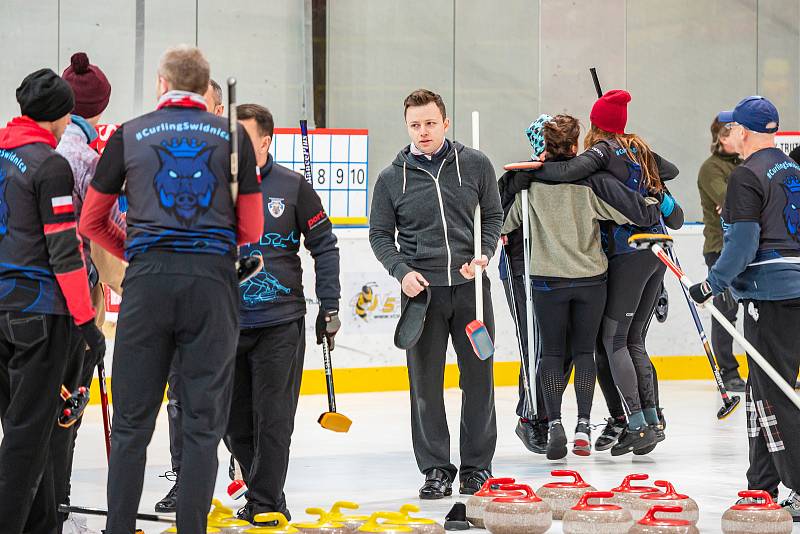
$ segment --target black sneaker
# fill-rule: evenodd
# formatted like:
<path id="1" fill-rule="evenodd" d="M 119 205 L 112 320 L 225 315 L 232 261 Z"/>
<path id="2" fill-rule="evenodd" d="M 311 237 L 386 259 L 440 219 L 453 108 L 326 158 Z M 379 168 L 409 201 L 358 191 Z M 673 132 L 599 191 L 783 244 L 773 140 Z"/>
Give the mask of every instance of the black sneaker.
<path id="1" fill-rule="evenodd" d="M 785 500 L 780 503 L 783 508 L 789 512 L 792 517 L 793 522 L 800 522 L 800 495 L 794 491 L 792 491 L 789 497 Z"/>
<path id="2" fill-rule="evenodd" d="M 459 493 L 463 495 L 472 495 L 478 491 L 491 476 L 491 473 L 487 470 L 479 470 L 470 473 L 468 477 L 460 482 L 459 489 Z"/>
<path id="3" fill-rule="evenodd" d="M 549 426 L 549 430 L 548 441 L 546 451 L 546 455 L 549 460 L 556 460 L 564 458 L 567 454 L 567 440 L 564 428 L 560 421 L 552 421 Z"/>
<path id="4" fill-rule="evenodd" d="M 519 418 L 515 431 L 516 434 L 522 442 L 525 447 L 530 451 L 537 454 L 545 454 L 546 450 L 547 438 L 546 426 L 542 433 L 542 425 L 539 421 L 535 422 L 525 419 Z"/>
<path id="5" fill-rule="evenodd" d="M 659 421 L 660 426 L 662 431 L 666 431 L 666 420 L 663 414 L 663 411 L 661 407 L 657 408 L 657 413 Z"/>
<path id="6" fill-rule="evenodd" d="M 591 453 L 591 430 L 588 422 L 579 421 L 575 430 L 573 446 L 573 453 L 579 456 L 589 456 Z"/>
<path id="7" fill-rule="evenodd" d="M 156 513 L 175 513 L 177 504 L 178 478 L 178 471 L 168 471 L 163 475 L 159 475 L 159 478 L 165 478 L 170 481 L 175 482 L 165 497 L 155 504 L 154 509 Z"/>
<path id="8" fill-rule="evenodd" d="M 665 435 L 661 424 L 655 425 L 648 425 L 653 431 L 656 437 L 656 442 L 649 446 L 642 448 L 633 450 L 633 455 L 644 455 L 648 454 L 654 450 L 657 444 L 665 440 Z"/>
<path id="9" fill-rule="evenodd" d="M 607 423 L 600 435 L 597 439 L 594 446 L 595 450 L 600 451 L 604 451 L 610 449 L 617 441 L 627 424 L 624 418 L 609 418 L 606 419 Z"/>
<path id="10" fill-rule="evenodd" d="M 262 513 L 268 513 L 268 510 L 264 510 L 256 511 L 255 503 L 248 502 L 247 504 L 238 510 L 236 518 L 245 521 L 255 526 L 264 527 L 275 527 L 278 525 L 278 521 L 256 521 L 254 517 Z M 287 509 L 278 511 L 284 515 L 287 521 L 291 521 L 291 515 Z"/>
<path id="11" fill-rule="evenodd" d="M 426 473 L 426 479 L 424 485 L 420 488 L 419 493 L 420 499 L 429 500 L 440 499 L 452 495 L 452 481 L 446 472 L 442 469 L 434 468 Z"/>
<path id="12" fill-rule="evenodd" d="M 724 386 L 727 391 L 740 393 L 745 391 L 746 386 L 746 382 L 738 376 L 734 376 L 723 380 Z"/>
<path id="13" fill-rule="evenodd" d="M 611 449 L 611 456 L 619 456 L 637 450 L 643 450 L 657 443 L 657 439 L 654 431 L 648 426 L 644 426 L 638 429 L 632 430 L 626 427 L 620 436 L 617 442 Z"/>

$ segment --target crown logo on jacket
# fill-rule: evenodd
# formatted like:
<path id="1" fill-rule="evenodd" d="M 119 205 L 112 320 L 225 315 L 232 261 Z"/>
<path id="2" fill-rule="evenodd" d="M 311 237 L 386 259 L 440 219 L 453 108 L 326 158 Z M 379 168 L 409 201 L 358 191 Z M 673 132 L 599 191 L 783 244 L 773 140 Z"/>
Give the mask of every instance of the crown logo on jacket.
<path id="1" fill-rule="evenodd" d="M 800 193 L 800 179 L 796 176 L 789 176 L 784 180 L 783 184 L 790 192 L 795 193 Z"/>
<path id="2" fill-rule="evenodd" d="M 169 144 L 163 140 L 161 144 L 173 157 L 180 158 L 194 158 L 201 150 L 207 146 L 206 142 L 199 143 L 196 139 L 191 139 L 183 138 L 179 141 L 174 137 Z"/>

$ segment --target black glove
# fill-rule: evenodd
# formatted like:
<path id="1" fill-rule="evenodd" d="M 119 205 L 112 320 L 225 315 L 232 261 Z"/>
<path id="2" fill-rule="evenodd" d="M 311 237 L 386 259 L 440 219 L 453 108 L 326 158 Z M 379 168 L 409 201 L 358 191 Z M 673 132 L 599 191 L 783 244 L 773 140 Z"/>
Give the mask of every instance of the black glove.
<path id="1" fill-rule="evenodd" d="M 77 327 L 79 329 L 88 347 L 89 356 L 96 364 L 103 360 L 106 350 L 105 337 L 93 320 L 91 320 Z"/>
<path id="2" fill-rule="evenodd" d="M 712 290 L 708 281 L 704 281 L 704 282 L 694 285 L 689 288 L 689 293 L 691 297 L 695 302 L 699 304 L 703 304 L 710 300 L 713 296 Z"/>
<path id="3" fill-rule="evenodd" d="M 317 345 L 322 344 L 323 336 L 327 338 L 329 346 L 329 350 L 333 351 L 335 344 L 334 339 L 341 326 L 340 320 L 338 317 L 338 310 L 326 310 L 320 308 L 315 325 Z"/>

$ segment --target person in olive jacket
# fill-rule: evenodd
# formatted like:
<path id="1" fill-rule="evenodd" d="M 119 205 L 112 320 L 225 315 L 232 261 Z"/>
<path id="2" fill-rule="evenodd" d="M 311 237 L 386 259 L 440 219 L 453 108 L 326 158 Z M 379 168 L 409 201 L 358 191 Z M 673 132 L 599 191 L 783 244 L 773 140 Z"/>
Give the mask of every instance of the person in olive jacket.
<path id="1" fill-rule="evenodd" d="M 704 231 L 704 242 L 703 253 L 709 271 L 719 258 L 723 244 L 723 233 L 720 215 L 725 198 L 730 173 L 741 163 L 741 159 L 734 149 L 729 136 L 730 132 L 716 117 L 710 127 L 712 136 L 711 155 L 701 166 L 698 175 L 698 185 L 703 213 Z M 738 369 L 739 365 L 733 353 L 733 339 L 716 320 L 712 319 L 711 341 L 721 372 L 724 384 L 728 391 L 743 392 L 745 388 L 745 382 L 741 379 Z M 714 304 L 732 324 L 736 322 L 738 305 L 728 292 L 714 298 Z"/>

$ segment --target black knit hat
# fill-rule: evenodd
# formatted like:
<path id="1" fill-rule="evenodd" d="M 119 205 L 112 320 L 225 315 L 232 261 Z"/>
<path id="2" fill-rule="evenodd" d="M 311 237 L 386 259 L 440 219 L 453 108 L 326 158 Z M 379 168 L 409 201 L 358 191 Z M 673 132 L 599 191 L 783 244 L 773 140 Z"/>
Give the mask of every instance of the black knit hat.
<path id="1" fill-rule="evenodd" d="M 39 121 L 54 121 L 70 113 L 74 107 L 74 96 L 70 85 L 49 68 L 35 71 L 26 77 L 16 91 L 16 98 L 22 114 Z"/>

